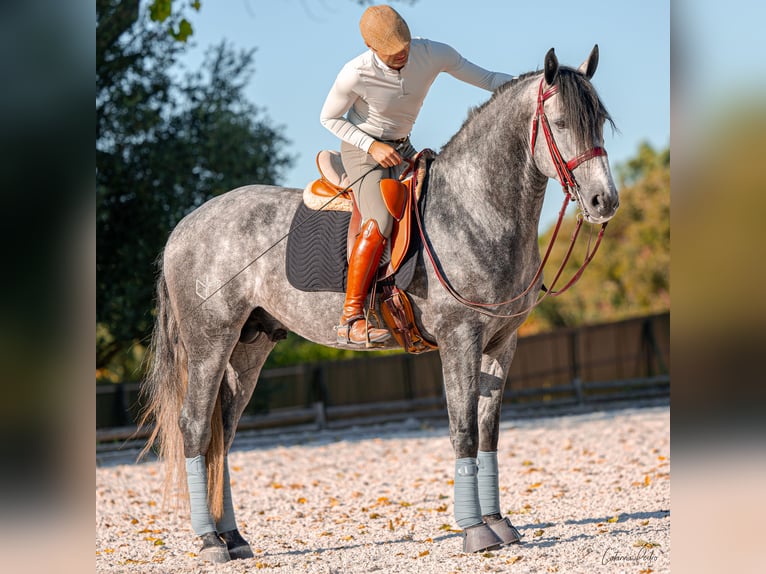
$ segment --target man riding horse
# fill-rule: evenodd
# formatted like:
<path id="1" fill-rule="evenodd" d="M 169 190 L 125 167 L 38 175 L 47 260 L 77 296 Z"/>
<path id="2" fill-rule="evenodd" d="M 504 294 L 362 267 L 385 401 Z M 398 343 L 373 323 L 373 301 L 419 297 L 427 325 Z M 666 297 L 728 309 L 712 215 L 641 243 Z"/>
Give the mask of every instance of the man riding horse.
<path id="1" fill-rule="evenodd" d="M 340 71 L 326 99 L 320 115 L 321 123 L 342 140 L 341 153 L 344 167 L 353 185 L 354 197 L 361 214 L 362 226 L 350 254 L 345 301 L 337 331 L 338 343 L 358 345 L 383 342 L 391 336 L 386 329 L 370 327 L 364 315 L 364 304 L 392 229 L 393 219 L 386 206 L 385 197 L 406 193 L 399 179 L 403 158 L 412 158 L 417 153 L 410 142 L 409 135 L 431 84 L 440 72 L 446 72 L 458 79 L 491 92 L 513 78 L 508 74 L 488 71 L 468 61 L 449 45 L 420 38 L 412 38 L 407 24 L 395 10 L 386 5 L 370 6 L 361 17 L 360 28 L 363 39 L 369 50 L 348 62 Z"/>

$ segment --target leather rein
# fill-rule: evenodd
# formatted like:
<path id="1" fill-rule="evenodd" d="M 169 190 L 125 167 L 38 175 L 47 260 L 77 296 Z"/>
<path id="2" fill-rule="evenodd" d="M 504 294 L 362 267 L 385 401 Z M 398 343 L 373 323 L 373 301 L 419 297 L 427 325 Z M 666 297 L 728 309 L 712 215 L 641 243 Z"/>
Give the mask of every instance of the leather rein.
<path id="1" fill-rule="evenodd" d="M 534 157 L 535 145 L 540 124 L 565 197 L 554 230 L 545 254 L 532 280 L 523 292 L 506 301 L 491 303 L 476 302 L 466 299 L 455 290 L 440 270 L 426 237 L 419 210 L 414 202 L 413 204 L 422 244 L 439 281 L 449 294 L 461 304 L 487 316 L 503 318 L 511 318 L 525 315 L 542 302 L 548 295 L 557 296 L 565 292 L 578 281 L 600 246 L 607 224 L 602 224 L 595 243 L 592 248 L 590 238 L 583 263 L 571 279 L 558 291 L 553 290 L 561 275 L 570 257 L 583 222 L 582 213 L 578 214 L 575 229 L 572 235 L 568 249 L 549 287 L 542 286 L 543 295 L 537 298 L 533 304 L 524 310 L 511 314 L 502 314 L 486 311 L 486 307 L 498 307 L 512 303 L 527 295 L 538 281 L 548 260 L 557 237 L 569 202 L 578 200 L 582 209 L 585 209 L 579 197 L 579 185 L 572 171 L 583 163 L 598 156 L 607 156 L 606 150 L 600 145 L 585 151 L 569 161 L 564 160 L 553 136 L 544 108 L 544 102 L 558 92 L 558 86 L 555 85 L 544 91 L 544 77 L 539 86 L 536 111 L 532 125 L 531 153 Z M 418 154 L 402 177 L 416 165 Z"/>

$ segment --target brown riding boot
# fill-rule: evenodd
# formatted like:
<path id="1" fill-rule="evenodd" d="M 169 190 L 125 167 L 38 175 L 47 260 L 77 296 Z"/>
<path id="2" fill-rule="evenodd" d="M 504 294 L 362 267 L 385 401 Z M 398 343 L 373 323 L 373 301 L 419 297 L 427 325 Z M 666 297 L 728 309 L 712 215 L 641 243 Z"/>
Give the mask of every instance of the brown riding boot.
<path id="1" fill-rule="evenodd" d="M 346 294 L 345 302 L 339 325 L 336 329 L 338 343 L 360 345 L 383 342 L 391 336 L 387 329 L 372 328 L 365 319 L 364 306 L 369 288 L 377 272 L 379 262 L 384 250 L 386 240 L 380 232 L 376 220 L 370 219 L 363 225 L 362 232 L 358 235 L 350 256 Z"/>

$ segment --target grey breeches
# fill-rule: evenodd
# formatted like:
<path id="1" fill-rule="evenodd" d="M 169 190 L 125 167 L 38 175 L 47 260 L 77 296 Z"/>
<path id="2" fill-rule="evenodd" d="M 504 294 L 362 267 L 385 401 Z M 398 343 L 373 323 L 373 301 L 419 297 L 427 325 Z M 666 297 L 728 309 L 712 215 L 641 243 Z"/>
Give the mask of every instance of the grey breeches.
<path id="1" fill-rule="evenodd" d="M 381 196 L 379 184 L 380 180 L 386 178 L 398 178 L 407 165 L 405 161 L 392 168 L 384 168 L 378 165 L 371 155 L 352 145 L 342 141 L 341 152 L 343 164 L 349 178 L 353 182 L 364 175 L 362 180 L 353 185 L 353 189 L 362 218 L 362 222 L 372 219 L 376 220 L 382 235 L 387 238 L 390 236 L 393 224 L 393 218 L 389 213 Z M 416 151 L 408 141 L 400 148 L 396 148 L 401 156 L 407 158 L 414 156 Z"/>

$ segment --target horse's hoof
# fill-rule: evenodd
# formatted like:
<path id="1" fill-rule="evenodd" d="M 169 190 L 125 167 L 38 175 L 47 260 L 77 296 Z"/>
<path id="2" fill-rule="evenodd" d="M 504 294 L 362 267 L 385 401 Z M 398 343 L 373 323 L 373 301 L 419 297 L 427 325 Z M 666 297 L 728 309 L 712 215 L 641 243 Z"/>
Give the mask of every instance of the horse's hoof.
<path id="1" fill-rule="evenodd" d="M 198 556 L 201 562 L 210 562 L 216 564 L 224 563 L 230 560 L 229 552 L 226 545 L 215 532 L 209 532 L 204 534 L 200 537 L 203 544 Z"/>
<path id="2" fill-rule="evenodd" d="M 508 518 L 504 517 L 499 519 L 486 519 L 486 523 L 489 527 L 502 541 L 505 545 L 520 543 L 521 539 L 521 536 L 517 529 L 513 526 Z"/>
<path id="3" fill-rule="evenodd" d="M 237 529 L 219 534 L 220 538 L 225 542 L 231 559 L 246 559 L 254 557 L 251 547 L 241 535 Z"/>
<path id="4" fill-rule="evenodd" d="M 482 523 L 464 529 L 464 538 L 463 551 L 467 553 L 472 553 L 487 550 L 494 550 L 502 546 L 503 541 L 486 523 Z"/>

